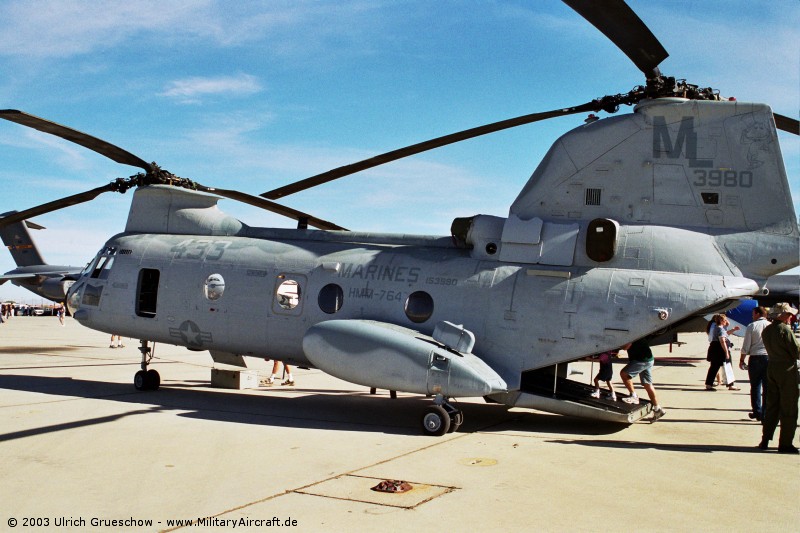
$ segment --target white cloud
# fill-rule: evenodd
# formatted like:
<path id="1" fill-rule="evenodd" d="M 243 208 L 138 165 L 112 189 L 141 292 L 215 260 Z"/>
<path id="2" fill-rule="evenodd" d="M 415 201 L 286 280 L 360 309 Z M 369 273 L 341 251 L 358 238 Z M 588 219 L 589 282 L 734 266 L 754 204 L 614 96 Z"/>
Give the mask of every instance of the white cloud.
<path id="1" fill-rule="evenodd" d="M 185 20 L 193 20 L 208 9 L 208 2 L 169 3 L 165 9 L 164 3 L 156 0 L 144 0 L 131 3 L 115 2 L 66 2 L 53 0 L 37 2 L 9 2 L 0 7 L 0 19 L 4 20 L 4 31 L 0 36 L 0 54 L 8 56 L 35 57 L 66 57 L 93 52 L 99 48 L 108 48 L 116 45 L 143 31 L 156 32 L 173 32 L 177 28 L 186 30 Z"/>
<path id="2" fill-rule="evenodd" d="M 193 77 L 171 81 L 160 95 L 176 99 L 182 103 L 200 103 L 201 97 L 210 95 L 223 96 L 247 96 L 260 92 L 263 88 L 255 76 L 240 74 L 236 76 L 204 77 Z"/>
<path id="3" fill-rule="evenodd" d="M 200 39 L 223 46 L 231 46 L 271 37 L 280 41 L 274 48 L 281 49 L 293 42 L 297 35 L 297 27 L 305 28 L 306 46 L 314 46 L 314 38 L 329 35 L 352 35 L 364 24 L 353 24 L 351 20 L 375 9 L 374 2 L 357 2 L 343 5 L 295 0 L 274 0 L 237 3 L 213 0 L 176 1 L 146 0 L 127 2 L 40 0 L 42 1 L 8 0 L 0 3 L 0 18 L 3 22 L 3 30 L 0 34 L 0 55 L 27 59 L 66 58 L 107 50 L 124 45 L 132 40 L 156 39 L 162 46 L 171 42 Z"/>

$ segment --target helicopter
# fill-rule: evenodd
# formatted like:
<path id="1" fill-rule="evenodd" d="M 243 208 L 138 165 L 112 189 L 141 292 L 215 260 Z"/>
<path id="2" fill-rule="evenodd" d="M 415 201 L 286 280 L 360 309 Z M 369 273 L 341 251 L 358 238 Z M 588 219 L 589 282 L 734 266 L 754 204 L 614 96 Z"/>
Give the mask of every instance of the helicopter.
<path id="1" fill-rule="evenodd" d="M 0 227 L 89 201 L 106 192 L 134 191 L 125 230 L 109 238 L 67 292 L 66 303 L 75 320 L 92 329 L 140 339 L 141 368 L 132 379 L 137 390 L 158 390 L 161 379 L 152 364 L 152 343 L 167 343 L 210 352 L 215 361 L 244 361 L 249 357 L 274 359 L 317 369 L 359 385 L 434 397 L 420 419 L 424 433 L 435 436 L 458 430 L 465 416 L 452 399 L 474 397 L 501 404 L 625 423 L 644 417 L 649 408 L 591 398 L 568 378 L 568 363 L 645 338 L 654 344 L 699 317 L 735 306 L 739 299 L 761 294 L 769 277 L 799 265 L 800 237 L 776 129 L 798 134 L 798 121 L 773 112 L 768 105 L 727 100 L 716 92 L 661 73 L 658 66 L 669 54 L 625 2 L 564 1 L 607 36 L 645 76 L 645 84 L 626 93 L 603 96 L 581 104 L 517 117 L 442 136 L 325 172 L 258 195 L 208 186 L 174 174 L 102 139 L 21 111 L 1 110 L 0 118 L 66 139 L 141 173 L 3 217 Z M 614 116 L 594 117 L 557 139 L 503 217 L 480 214 L 456 218 L 446 236 L 383 234 L 353 231 L 275 201 L 290 195 L 377 166 L 482 135 L 558 117 L 603 111 Z M 297 229 L 252 227 L 218 209 L 220 198 L 234 199 L 296 220 Z M 634 107 L 632 113 L 614 115 L 622 105 Z"/>

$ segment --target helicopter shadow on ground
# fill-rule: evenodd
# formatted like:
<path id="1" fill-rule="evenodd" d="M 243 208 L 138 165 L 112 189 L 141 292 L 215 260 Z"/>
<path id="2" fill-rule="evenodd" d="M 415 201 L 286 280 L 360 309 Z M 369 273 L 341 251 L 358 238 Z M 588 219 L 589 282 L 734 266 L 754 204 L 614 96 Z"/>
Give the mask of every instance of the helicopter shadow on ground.
<path id="1" fill-rule="evenodd" d="M 750 453 L 765 453 L 764 451 L 757 448 L 754 443 L 749 443 L 741 445 L 701 444 L 665 443 L 642 442 L 611 440 L 586 439 L 576 440 L 554 439 L 547 441 L 551 443 L 575 445 L 581 446 L 619 449 L 628 450 L 652 450 L 672 452 L 712 453 L 721 452 Z"/>
<path id="2" fill-rule="evenodd" d="M 0 354 L 14 354 L 37 355 L 53 355 L 57 354 L 61 355 L 64 352 L 74 351 L 83 347 L 77 346 L 69 346 L 65 347 L 61 346 L 4 346 L 0 348 Z"/>
<path id="3" fill-rule="evenodd" d="M 138 407 L 122 413 L 9 433 L 0 434 L 0 442 L 8 440 L 110 422 L 129 416 L 156 413 L 172 413 L 177 416 L 230 423 L 293 428 L 381 433 L 414 436 L 421 435 L 421 417 L 432 400 L 421 396 L 401 396 L 392 400 L 385 391 L 373 396 L 369 391 L 295 388 L 251 389 L 247 391 L 217 391 L 167 382 L 158 391 L 136 391 L 131 384 L 101 382 L 65 377 L 49 377 L 5 374 L 0 376 L 0 388 L 72 398 L 82 398 L 121 403 Z M 536 412 L 510 412 L 505 405 L 461 402 L 453 404 L 464 411 L 464 422 L 458 433 L 511 431 L 525 433 L 551 433 L 585 435 L 605 435 L 621 430 L 624 426 Z"/>
<path id="4" fill-rule="evenodd" d="M 548 413 L 536 411 L 519 411 L 510 413 L 517 416 L 513 419 L 496 421 L 491 427 L 486 428 L 484 432 L 512 432 L 517 435 L 526 434 L 539 436 L 543 434 L 550 435 L 593 436 L 611 435 L 623 431 L 629 425 L 617 423 Z"/>

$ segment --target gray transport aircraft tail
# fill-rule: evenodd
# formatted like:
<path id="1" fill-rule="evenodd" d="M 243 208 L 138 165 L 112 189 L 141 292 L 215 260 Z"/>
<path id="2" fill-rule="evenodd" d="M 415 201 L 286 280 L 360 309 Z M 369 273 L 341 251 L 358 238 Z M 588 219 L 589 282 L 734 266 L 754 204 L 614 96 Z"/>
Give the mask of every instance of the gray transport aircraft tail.
<path id="1" fill-rule="evenodd" d="M 31 236 L 27 228 L 38 229 L 44 229 L 43 227 L 29 221 L 25 221 L 0 228 L 0 237 L 12 256 L 17 266 L 22 267 L 41 265 L 46 264 L 43 258 Z M 15 211 L 0 214 L 0 218 L 13 214 Z"/>
<path id="2" fill-rule="evenodd" d="M 79 266 L 50 265 L 45 262 L 28 229 L 43 229 L 45 228 L 30 221 L 22 221 L 0 228 L 0 236 L 18 267 L 0 276 L 0 285 L 9 281 L 32 292 L 37 295 L 53 301 L 60 302 L 64 300 L 67 291 L 82 270 Z M 13 211 L 2 214 L 0 218 L 16 213 Z"/>

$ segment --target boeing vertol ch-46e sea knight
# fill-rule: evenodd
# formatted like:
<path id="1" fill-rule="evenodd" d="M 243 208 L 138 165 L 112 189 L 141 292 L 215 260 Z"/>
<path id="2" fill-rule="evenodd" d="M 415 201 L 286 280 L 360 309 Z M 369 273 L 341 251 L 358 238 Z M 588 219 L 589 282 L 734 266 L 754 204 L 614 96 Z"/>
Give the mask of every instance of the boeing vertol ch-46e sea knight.
<path id="1" fill-rule="evenodd" d="M 628 93 L 603 97 L 576 106 L 523 116 L 444 136 L 345 166 L 258 196 L 206 186 L 176 176 L 116 146 L 70 128 L 13 109 L 0 112 L 1 117 L 69 140 L 143 172 L 94 189 L 4 217 L 2 226 L 95 198 L 103 192 L 135 189 L 126 228 L 108 240 L 66 295 L 74 319 L 89 328 L 141 339 L 142 364 L 133 381 L 138 389 L 158 389 L 160 377 L 150 366 L 152 342 L 182 345 L 226 361 L 268 357 L 318 369 L 355 384 L 434 397 L 421 419 L 425 433 L 439 435 L 459 428 L 464 412 L 450 403 L 451 398 L 480 397 L 502 404 L 629 423 L 645 415 L 650 406 L 592 399 L 566 377 L 566 363 L 646 337 L 656 342 L 696 317 L 734 305 L 739 298 L 758 295 L 768 277 L 798 265 L 800 252 L 798 228 L 776 128 L 798 134 L 798 121 L 772 112 L 768 105 L 727 100 L 717 93 L 661 74 L 658 67 L 668 53 L 625 2 L 564 1 L 611 39 L 646 76 L 646 84 Z M 552 117 L 602 111 L 615 113 L 620 105 L 633 105 L 633 112 L 588 121 L 557 139 L 509 209 L 508 217 L 480 215 L 454 219 L 449 236 L 359 233 L 272 201 L 356 172 L 451 143 Z M 218 210 L 220 197 L 246 202 L 297 219 L 298 229 L 254 228 Z"/>

